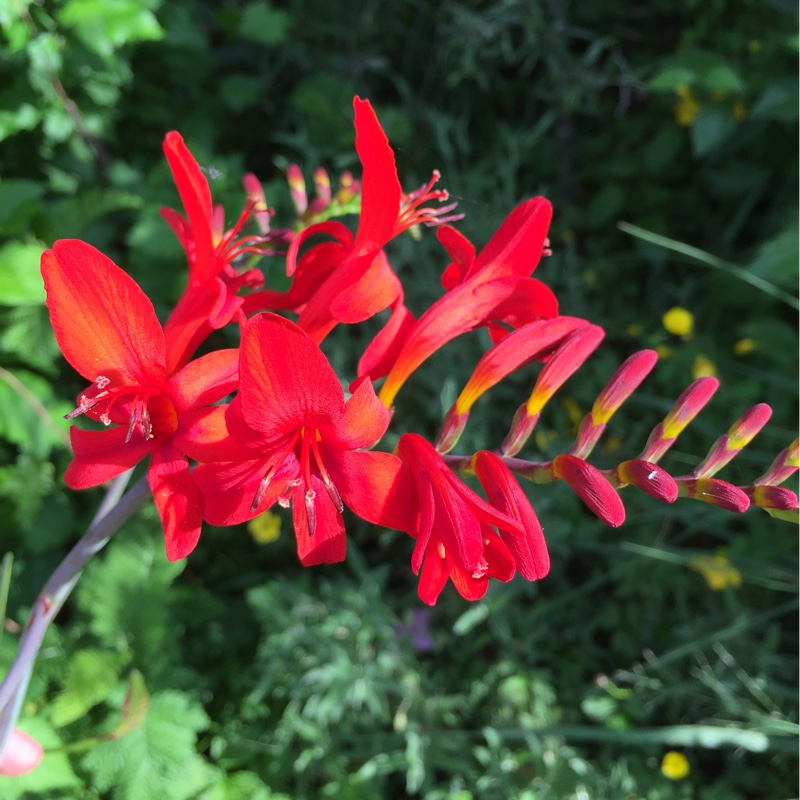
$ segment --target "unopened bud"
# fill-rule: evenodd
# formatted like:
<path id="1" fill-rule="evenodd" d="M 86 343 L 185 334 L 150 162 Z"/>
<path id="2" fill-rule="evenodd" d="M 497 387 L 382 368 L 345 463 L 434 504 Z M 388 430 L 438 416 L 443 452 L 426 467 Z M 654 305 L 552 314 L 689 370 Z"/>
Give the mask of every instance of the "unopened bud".
<path id="1" fill-rule="evenodd" d="M 750 504 L 750 499 L 744 491 L 729 483 L 715 478 L 678 478 L 679 496 L 692 498 L 737 513 L 742 513 L 747 510 Z"/>
<path id="2" fill-rule="evenodd" d="M 563 453 L 553 460 L 551 470 L 554 477 L 566 482 L 596 516 L 611 527 L 617 527 L 625 521 L 625 509 L 617 492 L 603 473 L 582 459 Z"/>
<path id="3" fill-rule="evenodd" d="M 678 497 L 679 491 L 676 481 L 662 468 L 652 463 L 638 459 L 633 459 L 621 463 L 616 470 L 617 476 L 623 483 L 633 485 L 645 492 L 656 499 L 672 504 Z"/>

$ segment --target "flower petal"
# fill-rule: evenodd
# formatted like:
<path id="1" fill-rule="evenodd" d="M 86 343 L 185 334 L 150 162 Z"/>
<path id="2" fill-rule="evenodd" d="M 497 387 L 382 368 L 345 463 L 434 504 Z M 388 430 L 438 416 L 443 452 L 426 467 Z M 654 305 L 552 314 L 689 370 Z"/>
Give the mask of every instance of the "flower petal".
<path id="1" fill-rule="evenodd" d="M 209 405 L 218 401 L 236 389 L 238 385 L 238 365 L 239 353 L 238 349 L 225 349 L 209 353 L 189 363 L 170 379 L 168 386 L 168 392 L 178 412 Z"/>
<path id="2" fill-rule="evenodd" d="M 391 413 L 376 395 L 370 379 L 364 376 L 351 385 L 352 396 L 346 401 L 344 413 L 340 424 L 334 431 L 330 441 L 347 450 L 371 447 L 383 436 L 391 419 Z"/>
<path id="3" fill-rule="evenodd" d="M 127 429 L 123 426 L 97 431 L 80 429 L 73 426 L 70 430 L 70 438 L 74 456 L 67 468 L 64 477 L 65 482 L 71 489 L 85 489 L 100 485 L 133 467 L 155 448 L 154 440 L 146 441 L 137 436 L 126 444 Z"/>
<path id="4" fill-rule="evenodd" d="M 211 223 L 213 210 L 211 195 L 208 182 L 199 165 L 190 152 L 180 134 L 172 130 L 165 137 L 163 148 L 166 157 L 187 216 L 193 244 L 193 257 L 190 256 L 190 284 L 199 285 L 217 275 L 218 267 L 216 262 Z"/>
<path id="5" fill-rule="evenodd" d="M 323 563 L 335 563 L 343 561 L 346 556 L 346 537 L 342 516 L 337 511 L 327 493 L 322 482 L 317 476 L 312 475 L 312 486 L 315 496 L 314 500 L 315 518 L 314 534 L 310 535 L 303 487 L 299 485 L 292 495 L 293 518 L 298 557 L 304 566 L 311 566 Z"/>
<path id="6" fill-rule="evenodd" d="M 164 335 L 151 302 L 137 284 L 109 258 L 90 245 L 79 240 L 61 240 L 42 255 L 41 268 L 47 294 L 47 305 L 59 347 L 70 364 L 86 379 L 93 382 L 102 374 L 118 384 L 159 386 L 166 377 Z"/>
<path id="7" fill-rule="evenodd" d="M 240 398 L 242 415 L 250 427 L 267 439 L 276 440 L 305 426 L 323 429 L 338 426 L 344 412 L 344 392 L 332 368 L 318 346 L 296 325 L 290 321 L 272 314 L 264 314 L 253 318 L 247 326 L 242 337 L 240 357 Z"/>
<path id="8" fill-rule="evenodd" d="M 354 102 L 356 137 L 355 146 L 362 165 L 362 194 L 361 211 L 356 239 L 356 248 L 358 252 L 381 249 L 390 239 L 399 214 L 402 191 L 397 174 L 394 155 L 387 138 L 369 101 L 356 97 Z"/>
<path id="9" fill-rule="evenodd" d="M 361 518 L 373 524 L 414 534 L 417 527 L 417 499 L 416 490 L 400 459 L 390 453 L 376 452 L 346 452 L 326 460 L 330 475 L 340 494 L 345 505 Z"/>
<path id="10" fill-rule="evenodd" d="M 188 460 L 169 442 L 154 449 L 147 475 L 149 483 L 165 534 L 165 547 L 168 560 L 176 561 L 187 557 L 196 547 L 201 531 L 203 502 L 201 494 L 190 473 Z"/>

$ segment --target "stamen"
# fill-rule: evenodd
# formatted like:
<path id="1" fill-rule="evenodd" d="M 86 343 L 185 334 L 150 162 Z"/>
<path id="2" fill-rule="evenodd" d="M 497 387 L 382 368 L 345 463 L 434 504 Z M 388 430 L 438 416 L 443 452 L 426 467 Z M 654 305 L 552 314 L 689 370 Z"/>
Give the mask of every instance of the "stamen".
<path id="1" fill-rule="evenodd" d="M 472 574 L 472 578 L 479 579 L 485 576 L 488 571 L 489 567 L 487 561 L 484 559 L 482 557 Z"/>
<path id="2" fill-rule="evenodd" d="M 325 469 L 316 438 L 316 435 L 311 442 L 311 449 L 325 489 L 333 504 L 339 514 L 343 513 L 344 505 L 338 490 Z"/>
<path id="3" fill-rule="evenodd" d="M 98 388 L 102 390 L 106 388 L 110 383 L 110 379 L 105 376 L 101 375 L 95 379 L 95 384 Z"/>
<path id="4" fill-rule="evenodd" d="M 315 501 L 316 493 L 309 487 L 305 493 L 305 498 L 304 500 L 309 532 L 309 536 L 313 537 L 316 529 L 316 514 Z"/>
<path id="5" fill-rule="evenodd" d="M 441 559 L 445 559 L 446 555 L 446 552 L 443 543 L 439 542 L 437 544 L 437 553 Z"/>

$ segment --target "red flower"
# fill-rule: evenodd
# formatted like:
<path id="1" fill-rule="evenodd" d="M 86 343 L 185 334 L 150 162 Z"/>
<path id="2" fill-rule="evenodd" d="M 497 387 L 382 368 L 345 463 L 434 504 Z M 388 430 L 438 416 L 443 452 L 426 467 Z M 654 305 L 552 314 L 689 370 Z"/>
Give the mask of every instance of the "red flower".
<path id="1" fill-rule="evenodd" d="M 410 194 L 404 195 L 398 178 L 392 149 L 369 101 L 355 97 L 354 102 L 356 137 L 356 148 L 363 168 L 361 212 L 356 236 L 342 223 L 331 220 L 309 225 L 292 241 L 287 254 L 287 274 L 295 276 L 292 286 L 284 295 L 269 291 L 254 293 L 244 300 L 247 313 L 265 308 L 293 310 L 299 313 L 298 325 L 316 342 L 322 341 L 338 322 L 352 324 L 363 321 L 390 306 L 402 316 L 402 287 L 381 249 L 393 238 L 416 224 L 436 224 L 443 221 L 438 215 L 452 211 L 454 204 L 434 210 L 422 205 L 429 200 L 447 200 L 447 192 L 432 189 L 439 176 L 436 172 L 429 184 Z M 315 245 L 298 260 L 299 249 L 306 240 L 317 234 L 329 235 L 334 239 Z"/>
<path id="2" fill-rule="evenodd" d="M 555 317 L 558 312 L 557 300 L 549 288 L 530 276 L 546 247 L 546 235 L 551 216 L 551 204 L 541 196 L 520 204 L 514 209 L 478 256 L 466 238 L 449 226 L 442 227 L 436 235 L 454 260 L 442 276 L 447 293 L 430 307 L 415 323 L 406 324 L 390 347 L 397 355 L 390 361 L 369 347 L 359 365 L 359 374 L 369 374 L 374 380 L 389 372 L 379 395 L 388 407 L 408 376 L 433 353 L 455 337 L 483 326 L 488 326 L 495 342 L 508 333 L 509 327 L 515 328 L 537 319 Z M 381 352 L 388 346 L 382 343 Z"/>
<path id="3" fill-rule="evenodd" d="M 115 427 L 97 431 L 70 428 L 74 457 L 65 474 L 65 482 L 73 489 L 91 488 L 112 479 L 151 454 L 148 478 L 165 531 L 167 554 L 171 561 L 183 558 L 193 550 L 199 538 L 202 512 L 200 495 L 191 478 L 187 457 L 175 446 L 174 435 L 180 429 L 185 412 L 214 403 L 233 390 L 237 381 L 237 350 L 223 350 L 204 356 L 171 375 L 166 365 L 165 336 L 149 300 L 136 283 L 107 257 L 83 241 L 64 239 L 43 254 L 41 268 L 47 294 L 47 305 L 58 344 L 68 362 L 93 385 L 79 397 L 77 408 L 67 418 L 83 415 Z"/>
<path id="4" fill-rule="evenodd" d="M 196 447 L 186 443 L 191 455 L 202 461 L 213 459 L 218 463 L 203 463 L 193 473 L 205 497 L 205 518 L 213 524 L 230 525 L 251 518 L 276 502 L 292 506 L 298 553 L 303 565 L 338 562 L 345 557 L 346 541 L 341 514 L 345 505 L 370 522 L 398 529 L 408 528 L 411 510 L 398 499 L 410 493 L 399 459 L 387 453 L 359 451 L 374 444 L 386 430 L 391 415 L 378 400 L 368 379 L 358 381 L 346 403 L 340 382 L 317 345 L 294 323 L 270 313 L 254 317 L 243 331 L 240 356 L 240 391 L 232 404 L 199 427 L 201 433 L 213 427 L 217 432 L 217 443 L 198 441 Z M 222 412 L 227 425 L 220 426 Z"/>
<path id="5" fill-rule="evenodd" d="M 521 521 L 496 509 L 472 491 L 456 477 L 433 446 L 417 434 L 409 433 L 402 436 L 397 447 L 397 452 L 413 484 L 415 495 L 406 499 L 405 504 L 419 509 L 412 529 L 402 527 L 417 539 L 412 558 L 412 570 L 420 576 L 419 596 L 425 602 L 433 606 L 448 579 L 452 581 L 458 592 L 467 600 L 478 600 L 487 592 L 489 576 L 504 581 L 511 580 L 515 571 L 515 562 L 506 543 L 509 536 L 524 539 L 525 531 Z M 493 528 L 501 529 L 500 536 Z"/>
<path id="6" fill-rule="evenodd" d="M 251 220 L 263 231 L 269 214 L 261 190 L 253 176 L 246 176 L 245 189 L 250 197 L 236 224 L 227 232 L 223 231 L 222 208 L 213 206 L 208 181 L 178 132 L 172 131 L 165 136 L 163 148 L 186 213 L 186 217 L 169 208 L 161 208 L 161 215 L 170 226 L 186 252 L 189 264 L 189 275 L 187 287 L 165 325 L 167 341 L 167 367 L 172 370 L 186 363 L 198 346 L 212 331 L 230 323 L 244 302 L 237 295 L 242 287 L 257 288 L 263 285 L 263 275 L 258 269 L 251 269 L 239 274 L 231 265 L 236 258 L 247 253 L 266 254 L 264 247 L 267 237 L 263 234 L 241 235 Z"/>

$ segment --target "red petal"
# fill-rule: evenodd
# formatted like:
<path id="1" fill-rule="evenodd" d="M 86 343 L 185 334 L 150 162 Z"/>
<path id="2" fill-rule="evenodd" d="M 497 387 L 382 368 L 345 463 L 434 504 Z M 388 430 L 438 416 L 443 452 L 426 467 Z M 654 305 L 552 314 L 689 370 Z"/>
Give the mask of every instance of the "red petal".
<path id="1" fill-rule="evenodd" d="M 442 558 L 434 551 L 426 554 L 419 579 L 418 594 L 421 600 L 431 606 L 435 604 L 450 575 L 451 568 L 447 558 Z"/>
<path id="2" fill-rule="evenodd" d="M 348 450 L 371 447 L 383 436 L 391 419 L 391 413 L 376 395 L 370 379 L 364 376 L 350 387 L 353 393 L 346 403 L 343 417 L 338 427 L 333 431 L 333 435 L 328 441 Z"/>
<path id="3" fill-rule="evenodd" d="M 156 447 L 154 440 L 144 441 L 139 436 L 125 444 L 126 427 L 121 426 L 99 431 L 82 430 L 75 427 L 70 428 L 70 440 L 75 456 L 68 466 L 64 476 L 65 483 L 72 489 L 84 489 L 94 487 L 114 478 L 134 466 L 151 452 Z"/>
<path id="4" fill-rule="evenodd" d="M 200 462 L 219 461 L 243 461 L 252 459 L 261 453 L 248 448 L 232 437 L 227 422 L 228 404 L 199 409 L 191 409 L 183 412 L 179 417 L 179 426 L 174 435 L 174 445 L 191 458 Z"/>
<path id="5" fill-rule="evenodd" d="M 276 470 L 266 494 L 257 508 L 251 511 L 252 504 L 269 464 L 268 458 L 239 462 L 225 462 L 209 464 L 200 464 L 191 475 L 201 491 L 204 504 L 203 518 L 213 525 L 233 525 L 249 520 L 267 509 L 286 493 L 289 479 L 297 473 L 299 463 L 290 453 L 281 467 Z"/>
<path id="6" fill-rule="evenodd" d="M 165 547 L 168 560 L 175 561 L 185 558 L 193 551 L 200 537 L 203 505 L 200 491 L 191 477 L 188 460 L 170 442 L 154 449 L 147 474 L 149 483 L 165 534 Z"/>
<path id="7" fill-rule="evenodd" d="M 304 499 L 304 489 L 302 485 L 295 490 L 292 497 L 293 520 L 299 559 L 304 566 L 311 566 L 323 563 L 336 563 L 344 560 L 346 555 L 346 537 L 342 516 L 337 512 L 320 479 L 315 474 L 312 478 L 312 486 L 315 493 L 315 506 L 316 522 L 313 536 L 309 534 L 307 514 Z"/>
<path id="8" fill-rule="evenodd" d="M 417 492 L 399 457 L 387 453 L 379 452 L 345 452 L 325 462 L 331 477 L 347 507 L 361 518 L 375 525 L 416 534 L 418 511 Z"/>
<path id="9" fill-rule="evenodd" d="M 383 251 L 378 251 L 369 267 L 354 282 L 350 283 L 346 291 L 341 292 L 333 298 L 330 306 L 332 315 L 340 322 L 347 324 L 355 324 L 370 318 L 379 312 L 389 307 L 402 292 L 402 287 L 399 280 L 393 271 Z M 359 271 L 364 268 L 359 266 Z"/>
<path id="10" fill-rule="evenodd" d="M 398 356 L 407 337 L 416 321 L 413 315 L 404 305 L 402 295 L 395 300 L 392 306 L 390 318 L 386 324 L 373 339 L 367 347 L 359 362 L 358 369 L 358 375 L 369 375 L 373 381 L 387 375 Z"/>
<path id="11" fill-rule="evenodd" d="M 470 571 L 462 569 L 457 565 L 453 565 L 451 570 L 450 577 L 456 589 L 463 598 L 471 602 L 474 602 L 481 599 L 486 593 L 489 581 L 487 575 L 476 579 Z"/>
<path id="12" fill-rule="evenodd" d="M 304 426 L 320 428 L 337 427 L 344 412 L 344 393 L 335 373 L 317 345 L 296 325 L 290 321 L 272 314 L 262 314 L 249 322 L 242 337 L 240 359 L 240 399 L 242 413 L 249 426 L 267 439 L 276 440 Z"/>
<path id="13" fill-rule="evenodd" d="M 552 470 L 555 477 L 566 482 L 576 493 L 596 516 L 612 527 L 617 527 L 623 523 L 625 518 L 625 510 L 617 492 L 605 476 L 597 469 L 582 459 L 563 453 L 553 460 Z"/>
<path id="14" fill-rule="evenodd" d="M 402 191 L 397 175 L 393 151 L 369 101 L 355 97 L 354 102 L 356 137 L 355 145 L 362 165 L 362 192 L 361 211 L 356 239 L 356 247 L 359 252 L 382 248 L 391 238 L 399 214 Z"/>
<path id="15" fill-rule="evenodd" d="M 487 272 L 486 279 L 492 276 L 511 275 L 528 276 L 534 271 L 542 256 L 544 245 L 552 215 L 552 207 L 549 201 L 542 197 L 536 197 L 520 204 L 511 212 L 501 226 L 478 255 L 472 267 L 464 278 L 468 279 L 477 272 Z"/>
<path id="16" fill-rule="evenodd" d="M 47 305 L 58 344 L 67 360 L 86 379 L 93 382 L 101 374 L 118 384 L 159 386 L 166 378 L 164 335 L 151 302 L 137 284 L 109 258 L 87 243 L 77 240 L 61 240 L 42 255 L 41 268 L 47 294 Z"/>
<path id="17" fill-rule="evenodd" d="M 238 385 L 238 363 L 239 353 L 238 349 L 227 349 L 212 352 L 192 361 L 171 378 L 168 384 L 168 392 L 178 412 L 189 409 L 209 405 L 216 402 L 235 390 Z"/>
<path id="18" fill-rule="evenodd" d="M 451 290 L 465 279 L 475 259 L 475 248 L 464 235 L 454 228 L 448 225 L 442 225 L 437 229 L 436 237 L 449 254 L 453 262 L 447 267 L 442 276 L 441 283 L 445 290 Z"/>
<path id="19" fill-rule="evenodd" d="M 184 292 L 165 323 L 164 333 L 166 340 L 168 373 L 171 374 L 187 363 L 199 346 L 215 329 L 211 322 L 212 317 L 218 321 L 221 310 L 226 306 L 228 298 L 227 288 L 221 279 L 217 278 L 207 282 L 201 286 L 188 289 Z M 242 299 L 233 297 L 234 305 L 241 305 Z"/>
<path id="20" fill-rule="evenodd" d="M 298 268 L 297 259 L 299 249 L 304 242 L 313 235 L 322 234 L 330 235 L 336 239 L 342 249 L 342 257 L 351 250 L 354 242 L 351 231 L 342 223 L 330 220 L 311 225 L 300 232 L 292 241 L 287 252 L 286 261 L 287 276 L 292 276 Z M 305 254 L 300 263 L 301 268 L 308 254 Z M 330 258 L 330 251 L 325 255 Z M 312 248 L 309 253 L 316 249 Z"/>
<path id="21" fill-rule="evenodd" d="M 549 573 L 550 559 L 541 525 L 527 497 L 508 468 L 499 457 L 487 451 L 479 451 L 473 461 L 476 474 L 490 502 L 502 512 L 520 521 L 524 527 L 525 535 L 520 537 L 501 530 L 501 538 L 513 556 L 516 567 L 525 578 L 531 581 L 543 578 Z"/>
<path id="22" fill-rule="evenodd" d="M 208 181 L 178 132 L 172 131 L 167 134 L 163 144 L 163 148 L 186 213 L 194 246 L 194 257 L 190 258 L 191 270 L 190 281 L 196 285 L 202 284 L 217 274 L 218 268 L 216 261 L 211 224 L 213 209 Z"/>
<path id="23" fill-rule="evenodd" d="M 385 404 L 390 405 L 402 385 L 411 373 L 431 355 L 448 342 L 460 335 L 483 325 L 489 320 L 494 319 L 494 311 L 517 291 L 524 280 L 514 276 L 506 276 L 485 282 L 467 281 L 449 292 L 426 311 L 412 328 L 380 392 L 380 397 Z"/>

